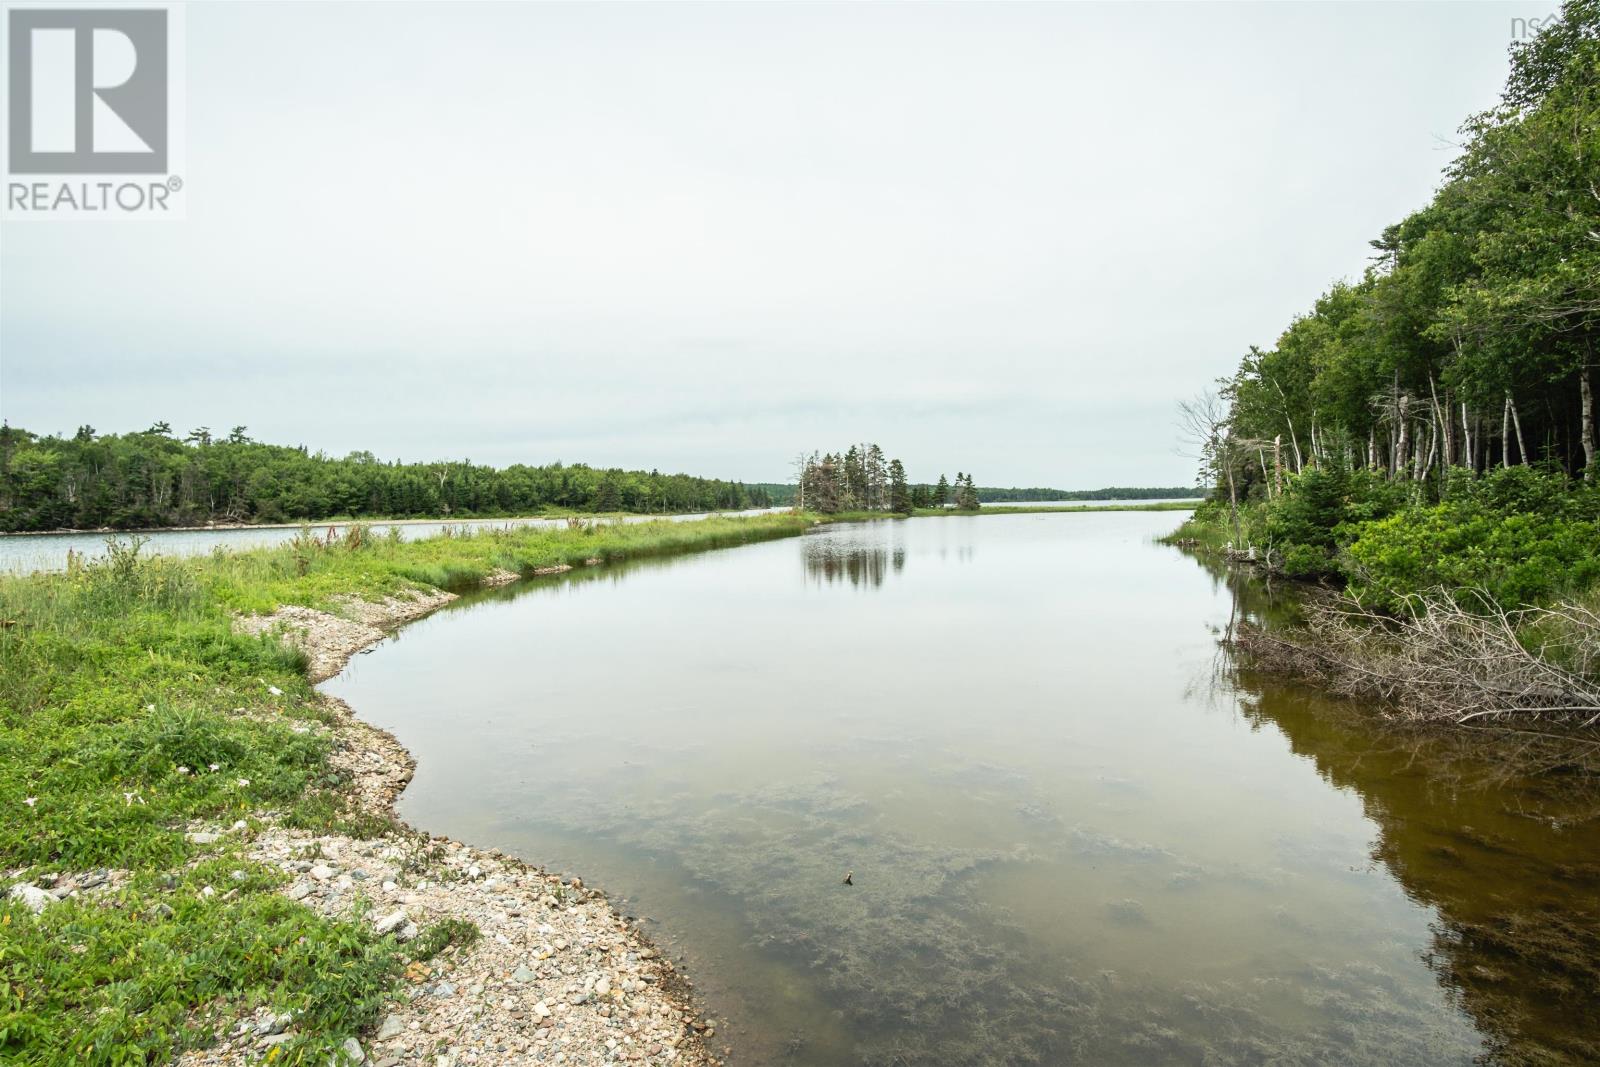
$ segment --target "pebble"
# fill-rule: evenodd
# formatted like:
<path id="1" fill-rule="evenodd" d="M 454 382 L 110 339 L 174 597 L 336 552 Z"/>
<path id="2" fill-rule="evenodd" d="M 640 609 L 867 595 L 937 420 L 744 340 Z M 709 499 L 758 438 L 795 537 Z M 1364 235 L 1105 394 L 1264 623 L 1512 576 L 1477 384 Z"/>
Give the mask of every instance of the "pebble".
<path id="1" fill-rule="evenodd" d="M 379 1025 L 333 1057 L 378 1067 L 503 1067 L 558 1064 L 565 1067 L 627 1061 L 666 1067 L 712 1067 L 717 1061 L 702 1044 L 683 982 L 604 898 L 577 878 L 558 878 L 499 853 L 405 831 L 368 839 L 290 830 L 273 812 L 244 811 L 250 829 L 238 837 L 240 857 L 291 876 L 280 891 L 327 918 L 348 917 L 354 893 L 334 891 L 340 882 L 388 902 L 369 913 L 398 942 L 447 919 L 471 921 L 483 935 L 471 945 L 450 947 L 429 960 L 410 960 Z M 238 621 L 237 628 L 258 634 L 286 626 L 307 654 L 314 682 L 330 676 L 356 653 L 384 638 L 384 630 L 455 598 L 442 593 L 377 601 L 341 600 L 339 616 L 303 607 L 285 607 L 273 615 Z M 380 819 L 393 819 L 393 803 L 410 779 L 414 764 L 395 739 L 362 723 L 338 700 L 319 695 L 321 711 L 312 732 L 331 741 L 330 769 L 344 779 L 349 798 L 360 811 Z M 225 1022 L 208 1047 L 187 1049 L 176 1058 L 177 1067 L 252 1067 L 261 1063 L 273 1044 L 299 1036 L 299 1031 L 257 1036 L 254 1028 L 269 1011 L 261 1009 L 241 1029 Z"/>
<path id="2" fill-rule="evenodd" d="M 359 1064 L 365 1062 L 366 1056 L 359 1042 L 354 1038 L 349 1038 L 343 1041 L 342 1050 L 348 1063 Z"/>
<path id="3" fill-rule="evenodd" d="M 408 921 L 408 917 L 405 911 L 398 910 L 380 918 L 375 924 L 375 932 L 380 936 L 386 935 L 404 926 Z"/>
<path id="4" fill-rule="evenodd" d="M 47 905 L 54 902 L 56 898 L 51 893 L 32 885 L 20 885 L 12 886 L 9 895 L 12 899 L 21 900 L 28 909 L 35 914 L 41 913 Z"/>

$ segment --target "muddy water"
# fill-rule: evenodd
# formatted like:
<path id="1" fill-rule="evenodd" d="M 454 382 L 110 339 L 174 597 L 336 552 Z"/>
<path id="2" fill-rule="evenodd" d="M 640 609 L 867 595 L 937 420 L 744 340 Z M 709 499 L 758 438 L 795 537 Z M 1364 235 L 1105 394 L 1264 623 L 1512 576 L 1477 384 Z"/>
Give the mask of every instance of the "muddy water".
<path id="1" fill-rule="evenodd" d="M 405 630 L 327 686 L 410 746 L 420 766 L 401 808 L 415 825 L 512 852 L 605 886 L 691 971 L 738 1064 L 1472 1063 L 1476 1058 L 1577 1063 L 1596 1058 L 1600 834 L 1572 790 L 1517 779 L 1487 787 L 1489 767 L 1437 742 L 1374 731 L 1363 712 L 1237 669 L 1218 654 L 1217 635 L 1239 611 L 1266 611 L 1261 588 L 1233 584 L 1151 539 L 1176 521 L 1161 512 L 917 519 L 822 528 L 800 538 L 529 583 L 467 602 Z"/>

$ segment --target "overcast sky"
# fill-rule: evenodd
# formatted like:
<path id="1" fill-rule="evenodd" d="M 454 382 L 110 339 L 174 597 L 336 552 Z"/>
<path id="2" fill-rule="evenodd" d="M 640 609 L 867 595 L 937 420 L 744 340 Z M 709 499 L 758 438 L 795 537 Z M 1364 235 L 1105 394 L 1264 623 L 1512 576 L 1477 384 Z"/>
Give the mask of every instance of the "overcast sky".
<path id="1" fill-rule="evenodd" d="M 1266 345 L 1334 279 L 1360 274 L 1372 236 L 1429 198 L 1465 115 L 1495 101 L 1515 18 L 1548 14 L 1554 4 L 966 5 L 395 5 L 191 4 L 187 14 L 188 220 L 174 223 L 6 223 L 0 234 L 0 416 L 36 432 L 248 425 L 254 437 L 338 453 L 367 448 L 385 458 L 588 463 L 783 480 L 797 451 L 876 439 L 919 480 L 970 468 L 984 485 L 1188 484 L 1194 468 L 1176 446 L 1175 404 L 1232 368 L 1250 343 Z"/>

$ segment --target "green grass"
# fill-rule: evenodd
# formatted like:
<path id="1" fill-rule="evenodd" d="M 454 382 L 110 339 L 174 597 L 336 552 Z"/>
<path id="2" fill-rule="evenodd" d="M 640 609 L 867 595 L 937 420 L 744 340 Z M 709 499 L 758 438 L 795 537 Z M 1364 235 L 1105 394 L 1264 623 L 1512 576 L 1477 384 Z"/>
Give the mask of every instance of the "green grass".
<path id="1" fill-rule="evenodd" d="M 0 873 L 0 892 L 43 875 L 105 867 L 131 870 L 130 883 L 107 896 L 52 904 L 38 918 L 9 897 L 0 901 L 0 1061 L 9 1064 L 127 1064 L 166 1060 L 183 1048 L 204 1046 L 241 1013 L 263 1004 L 297 1010 L 303 1037 L 282 1047 L 275 1063 L 325 1063 L 342 1041 L 375 1020 L 403 962 L 392 942 L 374 938 L 357 919 L 327 920 L 273 892 L 283 875 L 244 860 L 235 834 L 212 846 L 192 846 L 183 835 L 189 823 L 224 824 L 276 810 L 290 826 L 372 833 L 374 826 L 354 824 L 342 780 L 328 765 L 328 743 L 293 726 L 322 715 L 300 655 L 269 639 L 234 634 L 231 616 L 291 604 L 330 608 L 340 594 L 376 598 L 410 589 L 465 589 L 500 568 L 526 575 L 541 567 L 672 553 L 797 534 L 815 520 L 787 513 L 748 518 L 483 532 L 406 542 L 355 531 L 329 541 L 304 534 L 288 546 L 186 559 L 144 556 L 125 546 L 98 563 L 60 574 L 0 577 Z M 452 926 L 425 935 L 425 948 L 467 943 L 473 932 Z"/>
<path id="2" fill-rule="evenodd" d="M 1182 545 L 1205 551 L 1219 552 L 1229 547 L 1233 538 L 1226 501 L 1208 501 L 1192 509 L 1192 514 L 1168 535 L 1158 539 L 1161 543 Z M 1260 505 L 1252 504 L 1240 508 L 1240 528 L 1245 543 L 1250 543 L 1252 531 L 1258 530 L 1265 524 L 1264 512 Z"/>

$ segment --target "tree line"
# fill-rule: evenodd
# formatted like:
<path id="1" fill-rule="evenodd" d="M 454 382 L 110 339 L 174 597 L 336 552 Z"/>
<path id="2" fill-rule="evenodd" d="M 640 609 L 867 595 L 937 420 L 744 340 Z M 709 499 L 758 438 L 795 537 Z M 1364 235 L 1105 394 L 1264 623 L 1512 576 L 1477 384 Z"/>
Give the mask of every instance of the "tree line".
<path id="1" fill-rule="evenodd" d="M 1065 490 L 1039 487 L 1023 488 L 977 487 L 978 500 L 982 503 L 999 502 L 1067 501 L 1190 499 L 1197 495 L 1194 486 L 1174 487 L 1112 487 L 1090 490 Z"/>
<path id="2" fill-rule="evenodd" d="M 1194 485 L 1171 487 L 1111 487 L 1089 490 L 1067 490 L 1039 487 L 992 487 L 976 486 L 978 503 L 1057 501 L 1140 500 L 1149 499 L 1191 499 L 1198 495 Z M 791 483 L 751 483 L 749 488 L 766 490 L 774 506 L 794 506 L 798 496 L 798 485 Z M 918 488 L 922 488 L 924 502 L 916 506 L 932 506 L 937 485 L 913 486 L 910 491 L 915 500 Z"/>
<path id="3" fill-rule="evenodd" d="M 767 492 L 735 481 L 558 463 L 497 468 L 464 460 L 420 463 L 386 462 L 363 450 L 338 458 L 305 449 L 252 441 L 243 425 L 219 435 L 202 426 L 180 438 L 166 422 L 158 422 L 145 432 L 103 435 L 84 425 L 72 437 L 42 436 L 11 426 L 0 427 L 0 529 L 9 532 L 72 528 L 150 528 L 218 522 L 317 521 L 334 517 L 458 517 L 527 514 L 550 508 L 579 511 L 694 512 L 771 506 Z"/>
<path id="4" fill-rule="evenodd" d="M 1266 349 L 1252 347 L 1216 395 L 1186 407 L 1188 428 L 1201 442 L 1209 482 L 1236 496 L 1281 494 L 1287 477 L 1314 466 L 1336 464 L 1441 493 L 1449 472 L 1538 464 L 1593 481 L 1598 469 L 1592 374 L 1600 345 L 1600 0 L 1572 0 L 1531 40 L 1512 44 L 1509 77 L 1498 105 L 1465 121 L 1462 148 L 1430 203 L 1389 227 L 1370 243 L 1375 255 L 1359 280 L 1334 283 Z"/>
<path id="5" fill-rule="evenodd" d="M 888 459 L 878 444 L 852 445 L 842 453 L 804 453 L 796 459 L 796 485 L 792 504 L 799 508 L 826 514 L 856 511 L 879 511 L 908 514 L 917 509 L 950 507 L 975 511 L 980 505 L 972 474 L 959 471 L 953 484 L 943 473 L 934 484 L 909 484 L 904 466 L 899 459 Z"/>

